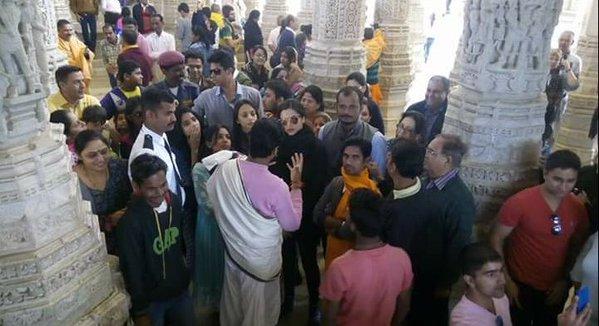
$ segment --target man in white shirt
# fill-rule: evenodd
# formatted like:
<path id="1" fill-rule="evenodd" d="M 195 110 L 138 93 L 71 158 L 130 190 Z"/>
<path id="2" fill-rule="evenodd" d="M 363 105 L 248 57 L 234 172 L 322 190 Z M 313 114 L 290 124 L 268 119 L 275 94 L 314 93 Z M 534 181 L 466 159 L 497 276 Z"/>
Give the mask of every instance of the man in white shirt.
<path id="1" fill-rule="evenodd" d="M 171 192 L 180 195 L 182 203 L 185 203 L 186 196 L 181 183 L 181 177 L 176 163 L 176 157 L 171 148 L 166 132 L 173 130 L 176 120 L 175 114 L 176 106 L 175 98 L 166 90 L 150 87 L 145 90 L 142 95 L 142 107 L 144 111 L 144 123 L 132 147 L 129 160 L 129 165 L 138 156 L 144 153 L 148 153 L 157 156 L 163 160 L 168 167 L 166 175 Z"/>
<path id="2" fill-rule="evenodd" d="M 274 29 L 270 31 L 267 41 L 267 46 L 273 54 L 276 50 L 278 45 L 278 39 L 280 34 L 282 21 L 284 19 L 284 15 L 278 15 L 277 18 L 277 25 Z"/>
<path id="3" fill-rule="evenodd" d="M 163 30 L 164 26 L 163 16 L 159 14 L 154 14 L 151 19 L 152 27 L 154 31 L 147 36 L 147 40 L 150 47 L 150 56 L 153 61 L 153 70 L 154 80 L 160 80 L 164 77 L 157 63 L 158 58 L 161 54 L 167 51 L 176 51 L 175 39 L 173 35 Z"/>

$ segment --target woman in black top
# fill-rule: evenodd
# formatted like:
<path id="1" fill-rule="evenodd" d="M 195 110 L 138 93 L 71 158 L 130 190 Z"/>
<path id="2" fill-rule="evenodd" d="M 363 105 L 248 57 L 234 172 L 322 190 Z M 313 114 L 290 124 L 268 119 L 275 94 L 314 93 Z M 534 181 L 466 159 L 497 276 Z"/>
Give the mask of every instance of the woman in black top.
<path id="1" fill-rule="evenodd" d="M 260 11 L 256 10 L 252 10 L 249 14 L 248 18 L 243 28 L 244 30 L 244 50 L 246 54 L 246 61 L 249 61 L 249 51 L 253 48 L 258 45 L 263 45 L 263 39 L 261 27 L 259 26 L 258 22 L 260 18 Z"/>
<path id="2" fill-rule="evenodd" d="M 320 282 L 320 275 L 316 257 L 316 250 L 322 234 L 320 228 L 314 224 L 312 216 L 314 208 L 324 190 L 327 183 L 326 168 L 326 154 L 323 143 L 316 137 L 311 129 L 306 123 L 306 115 L 305 110 L 298 101 L 293 99 L 284 101 L 279 107 L 281 120 L 285 133 L 284 139 L 279 148 L 276 164 L 270 168 L 272 173 L 282 178 L 285 182 L 290 183 L 290 176 L 287 164 L 291 164 L 291 158 L 294 153 L 302 153 L 304 158 L 304 166 L 302 174 L 303 189 L 302 194 L 303 205 L 302 210 L 302 219 L 300 229 L 284 239 L 283 246 L 283 273 L 285 294 L 283 304 L 282 313 L 288 313 L 292 309 L 294 298 L 294 288 L 297 282 L 297 262 L 296 245 L 299 250 L 303 268 L 305 273 L 309 296 L 309 315 L 310 321 L 315 321 L 321 316 L 318 307 L 318 289 Z"/>
<path id="3" fill-rule="evenodd" d="M 111 152 L 106 139 L 98 131 L 86 130 L 78 134 L 75 140 L 75 148 L 80 159 L 74 170 L 78 175 L 80 188 L 83 199 L 91 202 L 92 212 L 98 216 L 101 231 L 105 233 L 105 237 L 108 253 L 116 255 L 117 251 L 115 237 L 113 231 L 124 212 L 132 191 L 127 172 L 127 162 L 117 158 L 111 157 Z"/>
<path id="4" fill-rule="evenodd" d="M 257 45 L 245 52 L 249 54 L 249 60 L 246 64 L 242 70 L 252 81 L 251 86 L 259 90 L 263 88 L 268 80 L 269 74 L 269 69 L 265 66 L 268 57 L 266 49 L 261 45 Z"/>
<path id="5" fill-rule="evenodd" d="M 258 118 L 258 110 L 251 101 L 244 99 L 237 102 L 234 109 L 234 122 L 232 140 L 233 149 L 248 156 L 249 154 L 249 132 Z"/>

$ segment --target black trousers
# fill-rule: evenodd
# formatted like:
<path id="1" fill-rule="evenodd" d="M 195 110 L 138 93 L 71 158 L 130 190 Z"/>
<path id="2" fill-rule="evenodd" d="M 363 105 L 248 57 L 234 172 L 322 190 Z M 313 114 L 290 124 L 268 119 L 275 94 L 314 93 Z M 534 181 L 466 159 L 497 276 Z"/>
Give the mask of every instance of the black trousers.
<path id="1" fill-rule="evenodd" d="M 557 325 L 557 315 L 560 313 L 567 298 L 567 292 L 557 305 L 547 305 L 545 302 L 547 295 L 545 291 L 541 291 L 531 287 L 523 283 L 516 282 L 519 290 L 519 298 L 522 308 L 518 308 L 515 304 L 510 304 L 510 312 L 513 324 L 514 326 L 523 325 L 541 325 L 546 326 Z"/>
<path id="2" fill-rule="evenodd" d="M 295 292 L 295 287 L 298 281 L 299 276 L 297 256 L 298 248 L 306 279 L 307 289 L 308 289 L 310 306 L 315 307 L 319 301 L 320 272 L 317 262 L 317 248 L 321 238 L 321 234 L 320 229 L 305 218 L 299 230 L 284 237 L 282 249 L 283 263 L 284 295 L 286 300 L 293 300 Z"/>

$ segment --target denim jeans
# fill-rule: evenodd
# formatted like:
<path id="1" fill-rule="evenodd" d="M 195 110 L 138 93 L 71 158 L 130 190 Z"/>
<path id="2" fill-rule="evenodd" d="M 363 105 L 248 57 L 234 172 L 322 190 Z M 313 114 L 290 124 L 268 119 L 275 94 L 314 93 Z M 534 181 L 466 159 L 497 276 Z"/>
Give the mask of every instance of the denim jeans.
<path id="1" fill-rule="evenodd" d="M 175 325 L 186 326 L 190 326 L 195 325 L 195 321 L 193 304 L 190 295 L 186 289 L 182 294 L 177 297 L 163 301 L 155 301 L 150 303 L 149 313 L 153 326 Z"/>
<path id="2" fill-rule="evenodd" d="M 97 31 L 97 16 L 92 14 L 81 14 L 80 22 L 82 30 L 82 34 L 84 41 L 85 45 L 93 52 L 95 52 L 96 45 Z"/>

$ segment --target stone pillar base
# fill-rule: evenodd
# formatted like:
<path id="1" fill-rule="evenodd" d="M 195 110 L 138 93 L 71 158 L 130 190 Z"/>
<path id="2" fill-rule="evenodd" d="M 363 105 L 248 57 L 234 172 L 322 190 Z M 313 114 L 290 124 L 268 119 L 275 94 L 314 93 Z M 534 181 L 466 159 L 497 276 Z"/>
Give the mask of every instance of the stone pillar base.
<path id="1" fill-rule="evenodd" d="M 544 95 L 526 101 L 484 96 L 480 93 L 459 87 L 449 94 L 449 102 L 443 132 L 458 135 L 469 147 L 468 155 L 464 158 L 460 174 L 471 190 L 477 205 L 477 223 L 486 223 L 493 219 L 506 198 L 518 191 L 535 184 L 538 180 L 538 163 L 540 140 L 544 127 L 544 114 L 546 106 Z M 501 158 L 496 157 L 500 154 Z"/>

